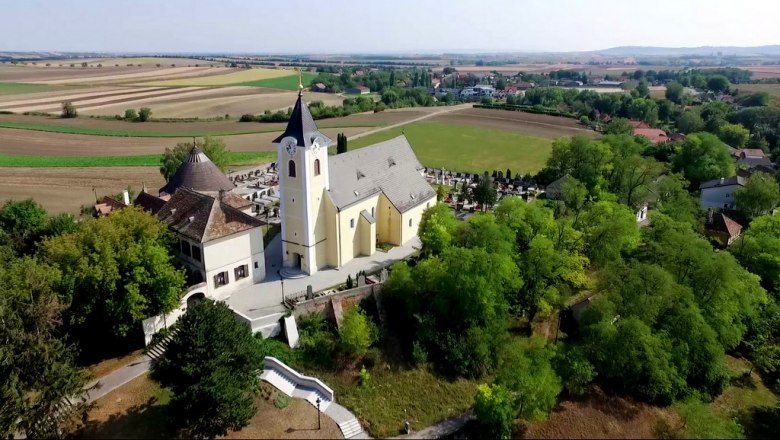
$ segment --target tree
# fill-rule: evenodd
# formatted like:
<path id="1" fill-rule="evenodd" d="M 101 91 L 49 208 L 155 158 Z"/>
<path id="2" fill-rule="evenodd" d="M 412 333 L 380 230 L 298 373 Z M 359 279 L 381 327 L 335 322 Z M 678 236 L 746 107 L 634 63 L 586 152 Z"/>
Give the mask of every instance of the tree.
<path id="1" fill-rule="evenodd" d="M 633 135 L 634 131 L 633 127 L 630 123 L 628 119 L 622 118 L 615 118 L 606 125 L 604 132 L 606 134 L 624 134 Z"/>
<path id="2" fill-rule="evenodd" d="M 551 361 L 555 351 L 545 346 L 545 342 L 542 338 L 532 337 L 528 339 L 518 340 L 506 346 L 499 359 L 499 368 L 496 383 L 505 387 L 510 392 L 516 412 L 520 417 L 530 420 L 543 420 L 555 404 L 558 395 L 562 389 L 561 381 L 551 366 Z"/>
<path id="3" fill-rule="evenodd" d="M 640 97 L 644 98 L 649 96 L 650 91 L 646 81 L 642 80 L 638 84 L 635 90 L 637 91 L 639 97 Z"/>
<path id="4" fill-rule="evenodd" d="M 723 75 L 711 75 L 707 80 L 706 85 L 708 89 L 714 92 L 728 92 L 730 87 L 730 83 L 727 77 Z"/>
<path id="5" fill-rule="evenodd" d="M 355 356 L 363 356 L 376 338 L 376 332 L 374 327 L 363 311 L 357 306 L 353 306 L 344 313 L 340 331 L 340 340 L 342 348 L 348 353 Z"/>
<path id="6" fill-rule="evenodd" d="M 591 383 L 596 376 L 596 372 L 595 368 L 588 359 L 585 351 L 582 346 L 570 344 L 558 345 L 553 365 L 557 373 L 561 378 L 564 387 L 571 396 L 581 396 L 585 394 L 587 385 Z"/>
<path id="7" fill-rule="evenodd" d="M 699 205 L 699 201 L 688 192 L 689 182 L 684 179 L 681 174 L 668 174 L 661 177 L 656 189 L 658 196 L 656 207 L 657 212 L 662 213 L 679 222 L 684 222 L 690 224 L 692 228 L 697 229 L 702 223 L 702 213 Z"/>
<path id="8" fill-rule="evenodd" d="M 60 278 L 60 273 L 57 269 L 38 262 L 28 257 L 6 261 L 0 255 L 0 282 L 4 288 L 0 299 L 0 339 L 3 343 L 0 353 L 0 398 L 3 402 L 0 411 L 0 435 L 12 438 L 15 432 L 25 433 L 29 438 L 61 437 L 87 409 L 81 401 L 72 406 L 61 406 L 62 400 L 79 394 L 86 383 L 88 376 L 85 371 L 76 367 L 74 358 L 75 348 L 62 339 L 61 314 L 64 308 L 54 289 Z"/>
<path id="9" fill-rule="evenodd" d="M 776 295 L 780 294 L 780 216 L 767 215 L 756 218 L 752 221 L 750 227 L 729 249 L 738 259 L 742 265 L 761 277 L 762 285 L 768 290 Z"/>
<path id="10" fill-rule="evenodd" d="M 750 176 L 745 186 L 737 189 L 733 194 L 734 199 L 737 207 L 746 216 L 751 219 L 767 213 L 775 207 L 780 199 L 780 188 L 775 178 L 767 173 L 757 172 Z"/>
<path id="11" fill-rule="evenodd" d="M 598 265 L 603 265 L 620 259 L 622 253 L 630 251 L 636 248 L 641 240 L 634 212 L 624 205 L 607 201 L 599 201 L 589 206 L 582 216 L 580 222 L 574 226 L 583 233 L 583 239 L 585 246 L 585 252 L 590 261 Z"/>
<path id="12" fill-rule="evenodd" d="M 681 145 L 678 153 L 674 158 L 672 163 L 674 172 L 682 172 L 684 176 L 690 183 L 692 188 L 698 188 L 699 184 L 705 181 L 734 175 L 735 165 L 726 146 L 714 135 L 707 133 L 696 133 L 689 136 Z"/>
<path id="13" fill-rule="evenodd" d="M 36 243 L 40 238 L 41 233 L 46 225 L 48 216 L 46 212 L 38 203 L 31 199 L 21 201 L 7 200 L 0 210 L 0 230 L 4 231 L 8 241 L 12 248 L 20 255 L 33 253 Z"/>
<path id="14" fill-rule="evenodd" d="M 441 184 L 437 186 L 436 190 L 437 198 L 437 202 L 441 202 L 447 195 L 447 189 Z"/>
<path id="15" fill-rule="evenodd" d="M 491 208 L 496 203 L 497 197 L 497 192 L 493 182 L 493 178 L 491 178 L 487 171 L 486 171 L 473 191 L 473 195 L 474 199 L 482 208 L 485 211 Z"/>
<path id="16" fill-rule="evenodd" d="M 685 110 L 678 118 L 676 122 L 677 124 L 677 129 L 681 132 L 686 134 L 698 132 L 704 129 L 704 122 L 698 111 L 694 110 Z"/>
<path id="17" fill-rule="evenodd" d="M 183 271 L 176 269 L 168 249 L 172 238 L 166 227 L 153 215 L 134 207 L 129 207 L 100 218 L 86 221 L 74 232 L 51 238 L 41 244 L 38 254 L 42 261 L 55 267 L 63 273 L 57 288 L 62 300 L 68 307 L 65 320 L 69 333 L 87 347 L 94 348 L 89 344 L 106 344 L 129 337 L 143 319 L 162 313 L 166 313 L 179 306 L 179 298 L 185 284 Z"/>
<path id="18" fill-rule="evenodd" d="M 474 414 L 480 424 L 486 431 L 487 437 L 492 438 L 507 439 L 511 438 L 512 424 L 516 411 L 514 410 L 513 403 L 506 388 L 498 384 L 490 385 L 482 384 L 478 386 L 476 395 L 474 399 Z"/>
<path id="19" fill-rule="evenodd" d="M 160 172 L 166 181 L 170 180 L 179 168 L 184 160 L 188 157 L 193 147 L 197 146 L 220 170 L 225 171 L 229 165 L 230 157 L 230 151 L 226 149 L 225 144 L 222 138 L 207 136 L 200 141 L 195 140 L 193 143 L 177 143 L 173 149 L 166 148 L 161 158 L 161 163 Z"/>
<path id="20" fill-rule="evenodd" d="M 437 204 L 432 207 L 424 211 L 420 221 L 418 234 L 423 245 L 423 253 L 439 254 L 451 245 L 452 240 L 458 225 L 457 220 L 448 206 L 444 204 Z"/>
<path id="21" fill-rule="evenodd" d="M 191 306 L 175 325 L 174 335 L 167 347 L 166 353 L 153 368 L 153 376 L 174 393 L 170 403 L 171 420 L 183 430 L 185 435 L 197 438 L 213 438 L 226 435 L 229 430 L 237 430 L 246 426 L 255 413 L 254 398 L 258 384 L 257 370 L 262 367 L 263 360 L 260 348 L 248 326 L 236 320 L 232 310 L 223 302 L 215 302 L 209 299 L 204 299 Z"/>
<path id="22" fill-rule="evenodd" d="M 512 178 L 511 169 L 508 168 L 505 173 L 505 178 L 508 180 L 512 180 Z"/>
<path id="23" fill-rule="evenodd" d="M 569 174 L 584 184 L 589 192 L 595 192 L 603 183 L 603 175 L 611 166 L 612 154 L 609 147 L 604 143 L 581 136 L 575 136 L 571 138 L 563 138 L 556 140 L 553 144 L 552 154 L 548 159 L 546 169 L 550 170 L 551 176 L 557 179 Z"/>
<path id="24" fill-rule="evenodd" d="M 128 121 L 134 121 L 139 118 L 138 113 L 133 109 L 127 109 L 126 111 L 125 109 L 124 119 Z"/>
<path id="25" fill-rule="evenodd" d="M 78 115 L 77 109 L 75 107 L 70 101 L 65 101 L 60 105 L 62 106 L 61 117 L 64 118 L 76 118 Z"/>
<path id="26" fill-rule="evenodd" d="M 729 124 L 727 123 L 720 126 L 718 135 L 723 142 L 735 148 L 740 148 L 744 147 L 748 140 L 750 133 L 748 129 L 738 124 Z"/>
<path id="27" fill-rule="evenodd" d="M 146 107 L 142 107 L 138 112 L 138 121 L 143 122 L 145 122 L 151 119 L 152 112 L 150 108 Z"/>
<path id="28" fill-rule="evenodd" d="M 337 136 L 337 154 L 341 154 L 347 152 L 347 138 L 345 134 L 340 132 Z"/>
<path id="29" fill-rule="evenodd" d="M 684 93 L 684 89 L 683 85 L 676 81 L 672 81 L 666 85 L 665 98 L 677 104 L 682 104 Z"/>

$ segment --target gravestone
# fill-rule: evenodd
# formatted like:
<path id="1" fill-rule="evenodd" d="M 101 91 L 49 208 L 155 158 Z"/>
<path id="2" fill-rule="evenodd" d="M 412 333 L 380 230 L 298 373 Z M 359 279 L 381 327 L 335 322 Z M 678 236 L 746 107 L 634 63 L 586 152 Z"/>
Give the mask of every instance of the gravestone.
<path id="1" fill-rule="evenodd" d="M 361 287 L 366 285 L 365 276 L 361 274 L 357 279 L 357 287 Z"/>
<path id="2" fill-rule="evenodd" d="M 310 300 L 314 298 L 313 290 L 311 285 L 307 285 L 306 298 L 308 300 Z"/>
<path id="3" fill-rule="evenodd" d="M 386 268 L 384 268 L 380 271 L 379 278 L 380 282 L 383 283 L 387 280 L 388 276 L 388 272 Z"/>

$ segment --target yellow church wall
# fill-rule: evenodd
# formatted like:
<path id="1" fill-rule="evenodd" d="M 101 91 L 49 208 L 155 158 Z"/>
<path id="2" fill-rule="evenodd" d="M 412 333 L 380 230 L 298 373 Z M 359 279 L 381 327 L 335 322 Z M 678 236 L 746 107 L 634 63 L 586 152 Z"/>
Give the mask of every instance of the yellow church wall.
<path id="1" fill-rule="evenodd" d="M 383 243 L 397 244 L 400 240 L 399 231 L 397 224 L 399 220 L 399 213 L 385 195 L 381 194 L 379 198 L 376 220 L 377 220 L 378 242 Z"/>
<path id="2" fill-rule="evenodd" d="M 400 215 L 400 220 L 399 225 L 401 242 L 397 244 L 404 244 L 418 234 L 419 225 L 422 215 L 427 208 L 435 205 L 436 201 L 436 195 L 423 202 L 419 205 L 407 211 Z"/>
<path id="3" fill-rule="evenodd" d="M 370 223 L 361 214 L 358 224 L 358 234 L 360 237 L 360 255 L 370 256 L 376 251 L 376 222 Z"/>
<path id="4" fill-rule="evenodd" d="M 381 215 L 377 209 L 379 204 L 380 196 L 376 195 L 346 208 L 341 210 L 338 216 L 338 232 L 340 240 L 340 257 L 339 266 L 344 265 L 353 258 L 361 254 L 361 249 L 359 229 L 360 213 L 365 210 L 371 213 L 373 207 L 375 216 Z"/>
<path id="5" fill-rule="evenodd" d="M 339 267 L 339 260 L 338 247 L 339 239 L 338 235 L 339 229 L 339 215 L 330 197 L 325 194 L 325 201 L 324 205 L 326 214 L 326 234 L 328 238 L 325 243 L 326 252 L 327 254 L 326 265 L 334 267 Z"/>

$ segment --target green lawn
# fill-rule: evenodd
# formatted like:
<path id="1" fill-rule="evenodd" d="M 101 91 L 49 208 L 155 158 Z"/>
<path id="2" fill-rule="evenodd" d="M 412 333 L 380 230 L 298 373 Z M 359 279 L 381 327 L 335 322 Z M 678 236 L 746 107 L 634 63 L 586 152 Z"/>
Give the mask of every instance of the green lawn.
<path id="1" fill-rule="evenodd" d="M 0 155 L 0 167 L 99 167 L 122 166 L 159 166 L 161 155 L 112 156 L 101 157 L 97 156 L 62 156 L 58 157 L 44 156 Z M 264 151 L 265 152 L 230 152 L 230 165 L 235 166 L 255 165 L 276 160 L 276 153 Z"/>
<path id="2" fill-rule="evenodd" d="M 409 420 L 413 430 L 418 430 L 463 413 L 471 407 L 478 383 L 464 379 L 449 380 L 433 373 L 427 368 L 406 369 L 395 367 L 382 367 L 369 369 L 371 376 L 370 385 L 366 387 L 359 386 L 357 377 L 341 372 L 335 373 L 318 371 L 314 374 L 333 389 L 339 403 L 350 409 L 361 421 L 372 436 L 380 438 L 401 434 L 405 417 Z"/>
<path id="3" fill-rule="evenodd" d="M 552 150 L 552 139 L 529 136 L 513 132 L 447 123 L 418 122 L 400 127 L 384 131 L 349 141 L 348 146 L 350 150 L 363 147 L 395 137 L 404 132 L 418 158 L 423 165 L 430 167 L 441 167 L 456 171 L 480 173 L 486 171 L 510 169 L 515 173 L 536 173 L 543 167 Z"/>
<path id="4" fill-rule="evenodd" d="M 119 137 L 157 137 L 161 138 L 184 137 L 226 136 L 274 132 L 281 132 L 281 128 L 264 128 L 256 123 L 236 123 L 236 129 L 227 131 L 165 132 L 150 130 L 123 130 L 88 127 L 79 127 L 63 125 L 0 121 L 0 128 L 4 128 L 73 134 Z M 332 124 L 334 125 L 322 124 L 319 128 L 377 127 L 382 124 L 364 123 L 356 123 L 347 125 Z"/>
<path id="5" fill-rule="evenodd" d="M 0 82 L 0 95 L 42 92 L 56 90 L 65 90 L 77 88 L 72 86 L 63 86 L 40 84 L 10 83 Z"/>
<path id="6" fill-rule="evenodd" d="M 297 75 L 296 75 L 258 80 L 235 84 L 233 85 L 243 86 L 262 87 L 287 90 L 298 90 L 299 86 L 299 79 Z M 316 76 L 315 74 L 307 72 L 302 72 L 302 81 L 304 86 L 308 85 Z"/>

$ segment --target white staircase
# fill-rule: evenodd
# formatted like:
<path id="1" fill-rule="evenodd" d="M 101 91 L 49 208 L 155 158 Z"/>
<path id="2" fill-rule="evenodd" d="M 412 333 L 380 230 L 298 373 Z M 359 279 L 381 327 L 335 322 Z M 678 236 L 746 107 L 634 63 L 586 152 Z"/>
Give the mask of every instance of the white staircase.
<path id="1" fill-rule="evenodd" d="M 364 431 L 356 418 L 353 418 L 344 422 L 338 423 L 339 428 L 341 431 L 345 439 L 355 438 Z"/>
<path id="2" fill-rule="evenodd" d="M 295 383 L 284 375 L 280 374 L 274 369 L 264 369 L 260 375 L 260 378 L 275 387 L 288 396 L 292 397 L 296 387 Z"/>

